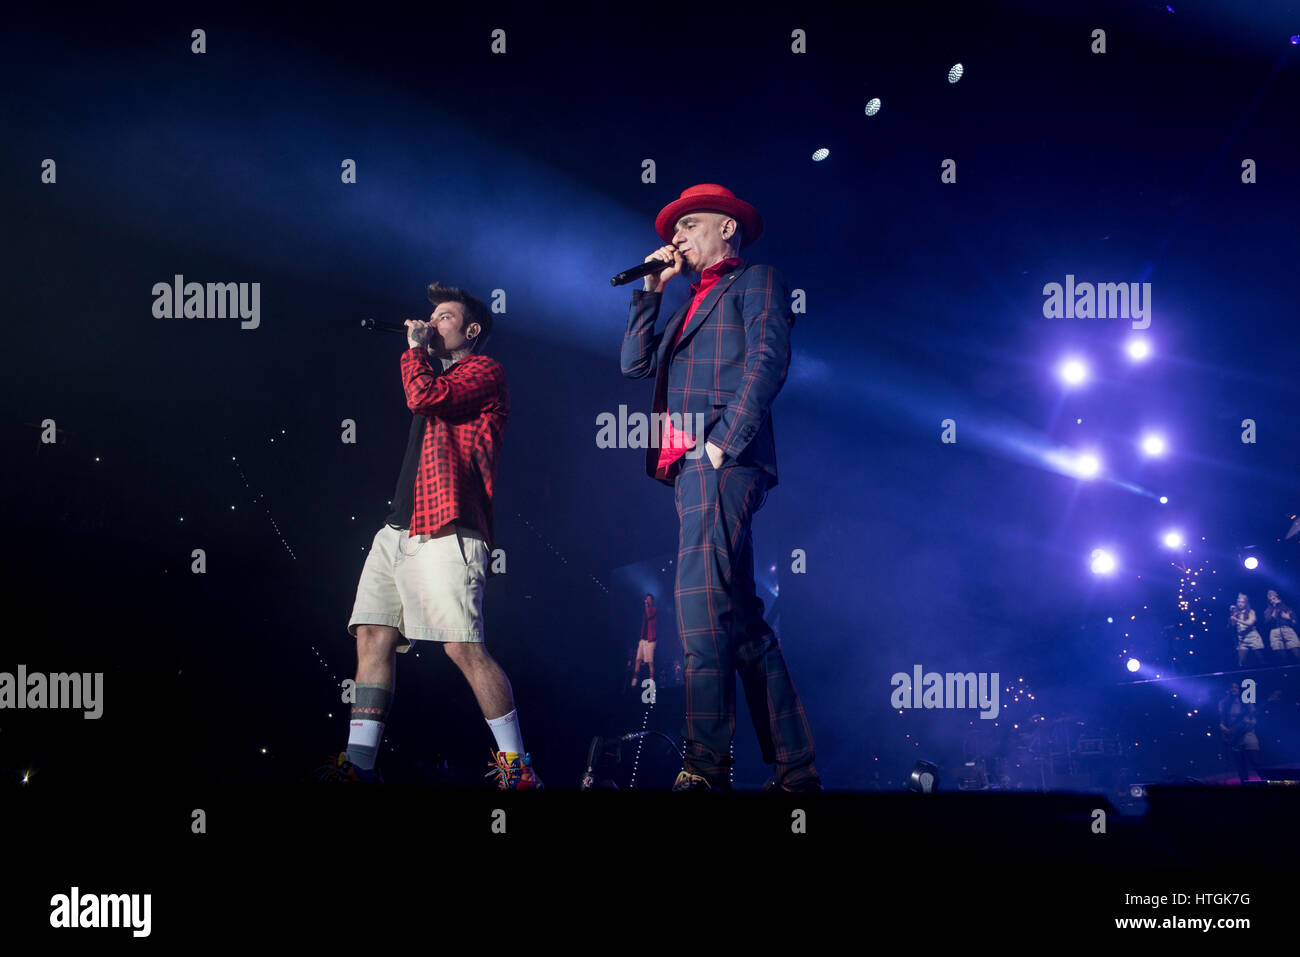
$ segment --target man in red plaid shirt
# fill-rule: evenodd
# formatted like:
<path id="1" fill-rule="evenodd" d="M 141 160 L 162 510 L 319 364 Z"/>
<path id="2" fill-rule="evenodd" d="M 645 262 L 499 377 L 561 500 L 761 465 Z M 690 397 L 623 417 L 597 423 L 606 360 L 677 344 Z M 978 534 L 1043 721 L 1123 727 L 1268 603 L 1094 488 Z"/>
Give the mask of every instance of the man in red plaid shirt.
<path id="1" fill-rule="evenodd" d="M 509 396 L 502 365 L 480 353 L 493 321 L 485 304 L 461 289 L 434 283 L 427 290 L 434 309 L 429 321 L 406 320 L 409 349 L 401 356 L 401 377 L 407 406 L 414 416 L 391 515 L 375 537 L 362 572 L 348 629 L 357 639 L 358 667 L 348 746 L 324 775 L 330 780 L 379 781 L 374 765 L 394 694 L 396 654 L 409 651 L 412 640 L 438 641 L 467 679 L 497 743 L 489 773 L 503 790 L 542 788 L 523 745 L 509 679 L 483 645 L 482 607 L 493 534 L 492 494 L 498 455 L 509 412 Z"/>
<path id="2" fill-rule="evenodd" d="M 630 687 L 636 687 L 639 676 L 641 664 L 645 661 L 651 680 L 655 677 L 654 664 L 655 650 L 657 638 L 657 611 L 653 595 L 648 592 L 643 599 L 644 609 L 633 674 Z"/>

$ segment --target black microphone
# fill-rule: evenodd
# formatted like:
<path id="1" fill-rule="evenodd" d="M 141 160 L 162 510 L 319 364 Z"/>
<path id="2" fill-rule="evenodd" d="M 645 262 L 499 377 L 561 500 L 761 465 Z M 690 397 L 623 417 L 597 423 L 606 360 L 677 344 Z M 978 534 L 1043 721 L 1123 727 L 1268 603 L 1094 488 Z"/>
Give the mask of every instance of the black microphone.
<path id="1" fill-rule="evenodd" d="M 361 321 L 362 328 L 372 331 L 377 331 L 407 334 L 408 328 L 404 325 L 400 325 L 379 321 L 372 318 L 368 318 Z"/>
<path id="2" fill-rule="evenodd" d="M 624 271 L 611 278 L 610 282 L 611 286 L 619 286 L 643 277 L 672 267 L 675 263 L 654 259 Z"/>

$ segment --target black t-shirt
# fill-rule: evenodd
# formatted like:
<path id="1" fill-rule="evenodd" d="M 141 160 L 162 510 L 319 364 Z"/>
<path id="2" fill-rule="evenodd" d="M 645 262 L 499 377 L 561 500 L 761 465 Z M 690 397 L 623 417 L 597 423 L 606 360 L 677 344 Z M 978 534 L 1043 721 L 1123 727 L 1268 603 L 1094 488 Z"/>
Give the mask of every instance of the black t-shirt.
<path id="1" fill-rule="evenodd" d="M 409 529 L 413 513 L 416 483 L 425 431 L 428 420 L 427 416 L 416 413 L 413 417 L 408 436 L 408 441 L 401 469 L 392 500 L 392 511 L 385 521 L 402 529 Z M 439 356 L 442 368 L 438 376 L 444 373 L 455 363 Z M 454 521 L 462 525 L 471 524 L 458 515 Z"/>
<path id="2" fill-rule="evenodd" d="M 393 509 L 385 521 L 389 524 L 404 529 L 409 528 L 414 506 L 415 486 L 427 417 L 421 414 L 414 414 L 408 437 L 408 442 L 392 502 Z"/>

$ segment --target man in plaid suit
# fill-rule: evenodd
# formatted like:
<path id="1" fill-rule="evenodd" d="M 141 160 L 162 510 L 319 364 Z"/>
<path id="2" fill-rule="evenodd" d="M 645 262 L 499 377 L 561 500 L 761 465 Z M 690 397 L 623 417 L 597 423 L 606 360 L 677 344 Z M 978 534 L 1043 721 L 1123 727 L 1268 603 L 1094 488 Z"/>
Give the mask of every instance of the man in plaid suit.
<path id="1" fill-rule="evenodd" d="M 811 731 L 774 633 L 763 618 L 763 605 L 755 590 L 750 523 L 777 478 L 771 407 L 787 376 L 792 315 L 786 283 L 773 267 L 746 263 L 738 253 L 758 238 L 764 225 L 756 209 L 716 183 L 690 187 L 659 213 L 654 226 L 666 245 L 645 258 L 663 260 L 664 270 L 646 277 L 643 289 L 634 290 L 621 356 L 621 371 L 629 378 L 657 377 L 651 420 L 664 429 L 647 451 L 647 475 L 673 487 L 680 524 L 676 587 L 678 623 L 685 659 L 685 761 L 673 790 L 730 790 L 728 766 L 735 725 L 735 672 L 739 673 L 764 760 L 775 768 L 764 790 L 821 791 Z M 689 299 L 667 322 L 663 333 L 654 332 L 665 284 L 683 270 L 700 274 Z M 679 429 L 677 423 L 704 422 L 699 436 Z"/>

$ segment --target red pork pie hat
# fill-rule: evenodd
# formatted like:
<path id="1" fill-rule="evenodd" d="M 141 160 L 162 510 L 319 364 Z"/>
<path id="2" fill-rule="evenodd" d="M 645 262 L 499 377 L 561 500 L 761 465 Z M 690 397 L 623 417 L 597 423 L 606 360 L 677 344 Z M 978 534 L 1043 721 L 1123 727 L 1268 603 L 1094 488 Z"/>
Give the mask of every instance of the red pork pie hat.
<path id="1" fill-rule="evenodd" d="M 763 229 L 763 219 L 752 205 L 738 198 L 729 190 L 717 184 L 705 183 L 689 187 L 681 193 L 679 198 L 663 208 L 656 217 L 655 226 L 658 235 L 667 243 L 671 243 L 677 220 L 687 212 L 698 211 L 710 211 L 719 212 L 735 218 L 741 223 L 743 229 L 742 248 L 747 247 L 759 238 Z"/>

